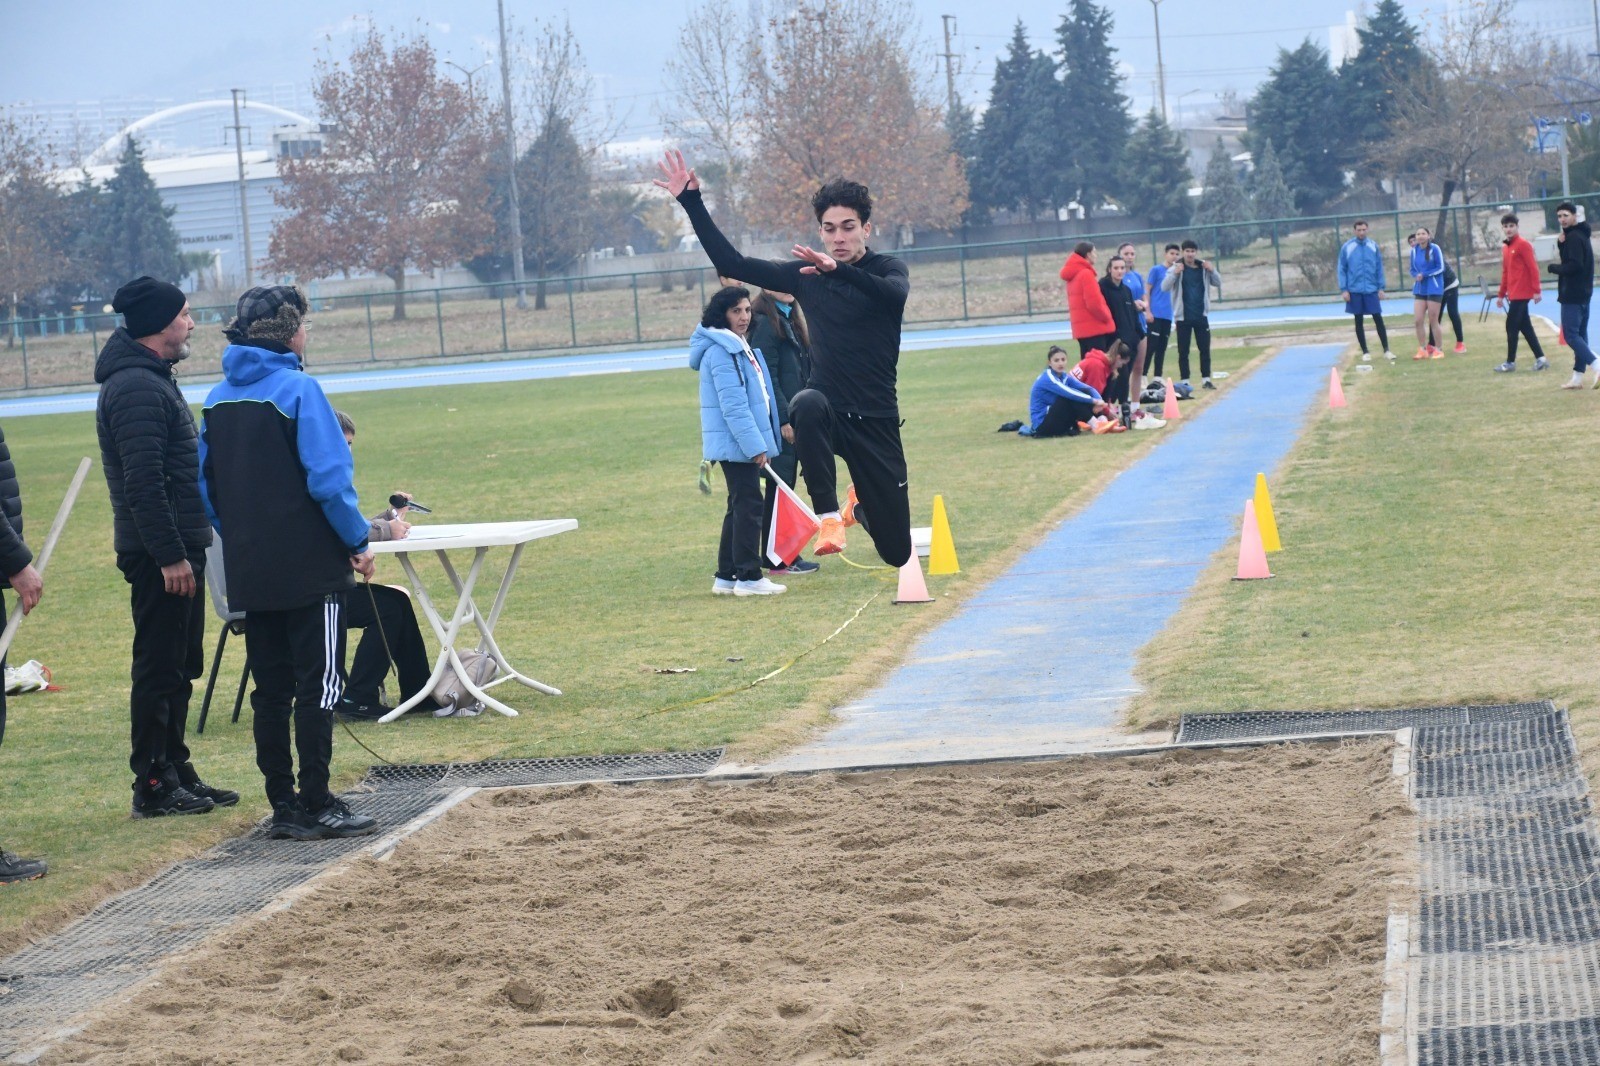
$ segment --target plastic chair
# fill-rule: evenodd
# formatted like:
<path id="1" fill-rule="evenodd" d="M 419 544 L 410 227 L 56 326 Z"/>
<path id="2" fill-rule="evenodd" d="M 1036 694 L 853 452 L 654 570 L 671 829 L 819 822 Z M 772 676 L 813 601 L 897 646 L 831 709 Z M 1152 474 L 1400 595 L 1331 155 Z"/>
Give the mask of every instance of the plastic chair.
<path id="1" fill-rule="evenodd" d="M 229 634 L 244 635 L 245 613 L 230 610 L 227 595 L 222 546 L 219 536 L 214 535 L 212 543 L 207 549 L 206 582 L 215 613 L 223 624 L 215 652 L 196 730 L 197 734 L 203 733 L 222 658 Z M 232 723 L 238 723 L 240 715 L 245 688 L 251 673 L 247 656 L 239 683 L 232 715 Z"/>

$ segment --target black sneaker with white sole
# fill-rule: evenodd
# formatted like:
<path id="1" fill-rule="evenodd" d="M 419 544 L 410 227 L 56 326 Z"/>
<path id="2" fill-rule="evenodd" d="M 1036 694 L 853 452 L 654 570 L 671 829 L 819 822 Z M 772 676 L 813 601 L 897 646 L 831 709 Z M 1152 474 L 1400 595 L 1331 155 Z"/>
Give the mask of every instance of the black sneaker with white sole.
<path id="1" fill-rule="evenodd" d="M 46 863 L 40 860 L 25 859 L 11 852 L 0 849 L 0 885 L 37 879 L 44 876 L 48 869 Z"/>
<path id="2" fill-rule="evenodd" d="M 198 796 L 181 786 L 170 784 L 159 778 L 138 780 L 133 786 L 134 794 L 131 817 L 138 819 L 180 815 L 206 814 L 214 810 L 216 805 L 211 799 Z"/>

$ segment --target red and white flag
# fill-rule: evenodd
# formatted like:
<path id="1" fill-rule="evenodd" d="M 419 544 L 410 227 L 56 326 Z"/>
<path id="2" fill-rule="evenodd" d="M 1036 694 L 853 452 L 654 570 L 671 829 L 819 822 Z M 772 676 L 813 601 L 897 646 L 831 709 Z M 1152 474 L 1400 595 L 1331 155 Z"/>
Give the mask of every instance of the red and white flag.
<path id="1" fill-rule="evenodd" d="M 815 514 L 785 482 L 767 465 L 764 469 L 778 489 L 774 510 L 765 548 L 766 556 L 774 566 L 787 565 L 795 560 L 820 528 L 820 521 Z"/>

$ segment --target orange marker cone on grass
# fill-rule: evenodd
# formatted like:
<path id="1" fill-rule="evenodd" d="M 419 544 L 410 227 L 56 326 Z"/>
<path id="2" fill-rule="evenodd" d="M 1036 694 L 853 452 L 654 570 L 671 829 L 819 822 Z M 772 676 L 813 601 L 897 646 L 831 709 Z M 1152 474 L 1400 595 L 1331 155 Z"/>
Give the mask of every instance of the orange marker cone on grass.
<path id="1" fill-rule="evenodd" d="M 1163 404 L 1162 417 L 1166 422 L 1181 418 L 1179 406 L 1172 378 L 1168 378 L 1166 382 L 1165 396 Z"/>
<path id="2" fill-rule="evenodd" d="M 1274 577 L 1268 568 L 1253 500 L 1247 500 L 1242 524 L 1239 560 L 1235 580 L 1254 580 Z"/>
<path id="3" fill-rule="evenodd" d="M 1342 408 L 1347 406 L 1337 368 L 1331 370 L 1329 392 L 1329 408 Z"/>
<path id="4" fill-rule="evenodd" d="M 893 602 L 897 604 L 932 602 L 933 598 L 929 595 L 921 567 L 920 558 L 914 550 L 907 561 L 900 569 L 897 594 Z"/>

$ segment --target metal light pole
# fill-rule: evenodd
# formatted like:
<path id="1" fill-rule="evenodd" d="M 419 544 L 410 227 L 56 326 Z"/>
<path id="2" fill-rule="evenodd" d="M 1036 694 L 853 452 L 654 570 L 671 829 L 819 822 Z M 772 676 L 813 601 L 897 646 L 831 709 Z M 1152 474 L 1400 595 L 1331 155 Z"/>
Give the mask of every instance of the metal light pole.
<path id="1" fill-rule="evenodd" d="M 953 113 L 956 107 L 957 97 L 954 80 L 953 63 L 956 57 L 953 52 L 951 38 L 953 26 L 956 20 L 956 16 L 950 15 L 942 15 L 945 50 L 940 56 L 945 60 L 947 79 L 947 105 L 949 113 Z M 1600 0 L 1595 1 L 1600 4 Z"/>
<path id="2" fill-rule="evenodd" d="M 253 286 L 253 269 L 254 261 L 249 221 L 246 174 L 242 146 L 242 138 L 243 128 L 240 115 L 241 103 L 245 95 L 245 90 L 241 89 L 232 90 L 234 121 L 233 130 L 236 147 L 236 151 L 244 258 L 244 280 L 246 289 Z"/>
<path id="3" fill-rule="evenodd" d="M 1157 54 L 1158 78 L 1161 117 L 1165 123 L 1168 119 L 1166 100 L 1164 69 L 1161 42 L 1161 35 L 1159 19 L 1159 7 L 1162 0 L 1150 0 L 1154 16 L 1155 34 L 1155 41 Z M 1600 0 L 1594 0 L 1599 5 Z"/>
<path id="4" fill-rule="evenodd" d="M 473 68 L 469 69 L 460 64 L 450 60 L 444 60 L 445 64 L 453 67 L 462 72 L 466 81 L 469 97 L 475 100 L 475 92 L 473 79 L 475 74 L 491 64 L 492 60 L 486 59 L 484 62 Z"/>
<path id="5" fill-rule="evenodd" d="M 523 247 L 516 174 L 515 169 L 517 160 L 504 7 L 504 0 L 497 0 L 499 27 L 500 60 L 502 79 L 502 103 L 507 151 L 508 175 L 508 226 L 510 230 L 512 267 L 516 293 L 516 308 L 526 311 L 527 305 L 523 257 Z"/>

